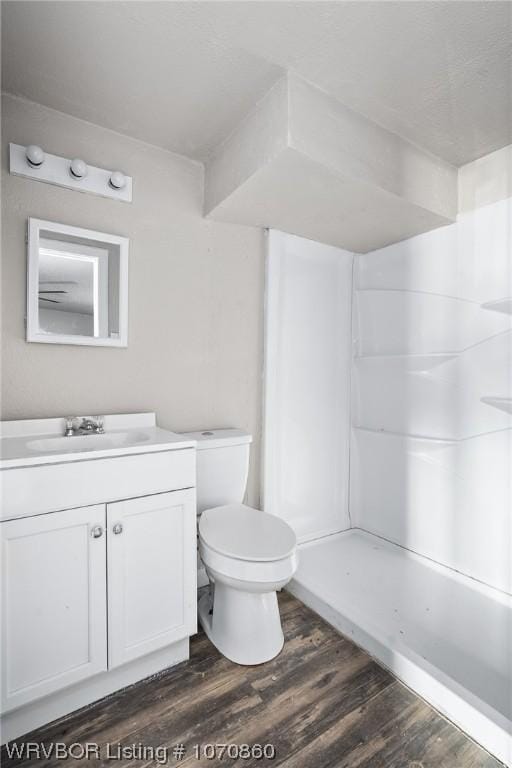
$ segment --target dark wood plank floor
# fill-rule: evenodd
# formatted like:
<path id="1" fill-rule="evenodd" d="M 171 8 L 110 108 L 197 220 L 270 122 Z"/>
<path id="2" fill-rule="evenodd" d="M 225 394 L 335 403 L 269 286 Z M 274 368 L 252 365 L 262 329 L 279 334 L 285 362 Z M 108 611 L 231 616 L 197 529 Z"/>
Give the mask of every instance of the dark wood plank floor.
<path id="1" fill-rule="evenodd" d="M 169 746 L 167 766 L 285 766 L 289 768 L 488 768 L 497 768 L 499 764 L 365 654 L 290 595 L 281 593 L 280 600 L 286 644 L 278 658 L 260 667 L 240 667 L 223 658 L 201 632 L 191 643 L 191 660 L 155 678 L 147 680 L 26 736 L 23 740 L 39 742 L 97 742 L 101 748 L 100 759 L 64 761 L 68 765 L 109 766 L 137 768 L 159 765 L 155 758 L 108 760 L 106 744 Z M 276 759 L 196 759 L 193 748 L 195 744 L 274 744 Z M 2 766 L 63 766 L 63 761 L 50 758 L 42 761 L 9 759 L 4 748 Z M 182 760 L 173 755 L 172 747 L 183 744 L 186 750 Z"/>

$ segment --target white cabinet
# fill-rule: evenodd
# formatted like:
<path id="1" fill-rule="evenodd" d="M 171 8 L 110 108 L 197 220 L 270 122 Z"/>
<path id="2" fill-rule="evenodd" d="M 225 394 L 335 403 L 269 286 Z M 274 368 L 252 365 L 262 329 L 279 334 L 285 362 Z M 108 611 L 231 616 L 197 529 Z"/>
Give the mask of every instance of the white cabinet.
<path id="1" fill-rule="evenodd" d="M 113 668 L 163 647 L 196 631 L 196 524 L 195 491 L 183 490 L 107 504 L 108 622 L 109 668 Z"/>
<path id="2" fill-rule="evenodd" d="M 1 472 L 2 494 L 0 517 L 5 520 L 71 508 L 88 506 L 120 499 L 142 497 L 147 495 L 195 486 L 195 451 L 190 449 L 94 459 L 90 461 L 72 461 L 64 463 L 16 468 Z"/>
<path id="3" fill-rule="evenodd" d="M 104 416 L 105 434 L 64 438 L 64 419 L 0 422 L 0 615 L 0 742 L 13 739 L 189 658 L 189 637 L 196 632 L 196 453 L 194 440 L 157 428 L 155 413 Z"/>
<path id="4" fill-rule="evenodd" d="M 0 523 L 2 558 L 2 710 L 6 711 L 78 682 L 107 668 L 105 505 L 97 505 Z"/>
<path id="5" fill-rule="evenodd" d="M 90 506 L 0 522 L 2 550 L 2 710 L 6 712 L 61 690 L 101 672 L 105 672 L 164 648 L 196 632 L 196 522 L 195 489 L 167 492 L 113 503 Z"/>

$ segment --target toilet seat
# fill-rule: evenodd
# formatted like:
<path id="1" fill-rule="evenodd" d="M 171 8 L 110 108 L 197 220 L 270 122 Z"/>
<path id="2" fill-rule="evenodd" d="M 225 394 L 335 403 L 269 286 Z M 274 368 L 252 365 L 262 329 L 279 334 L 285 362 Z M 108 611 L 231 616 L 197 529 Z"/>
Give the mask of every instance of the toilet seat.
<path id="1" fill-rule="evenodd" d="M 270 514 L 239 504 L 231 504 L 204 510 L 199 521 L 199 553 L 214 588 L 201 597 L 198 607 L 199 620 L 210 640 L 230 660 L 243 665 L 261 664 L 275 657 L 282 649 L 284 641 L 276 592 L 286 586 L 296 571 L 298 564 L 297 547 L 295 533 L 286 522 Z"/>
<path id="2" fill-rule="evenodd" d="M 287 583 L 297 569 L 298 560 L 296 551 L 282 559 L 273 561 L 255 561 L 243 560 L 230 556 L 223 555 L 210 548 L 204 541 L 200 539 L 199 546 L 199 554 L 208 572 L 216 578 L 220 576 L 233 582 L 246 583 L 253 583 L 261 587 L 265 584 L 280 583 Z"/>
<path id="3" fill-rule="evenodd" d="M 270 563 L 284 560 L 292 555 L 296 548 L 296 537 L 294 532 L 285 521 L 271 514 L 240 504 L 231 504 L 206 510 L 201 514 L 199 525 L 199 540 L 210 551 L 222 557 L 250 563 Z"/>

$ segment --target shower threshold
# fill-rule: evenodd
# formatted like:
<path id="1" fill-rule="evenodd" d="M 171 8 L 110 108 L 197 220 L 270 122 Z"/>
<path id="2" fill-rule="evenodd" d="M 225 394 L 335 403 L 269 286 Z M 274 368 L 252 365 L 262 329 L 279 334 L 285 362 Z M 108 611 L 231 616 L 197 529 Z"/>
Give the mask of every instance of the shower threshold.
<path id="1" fill-rule="evenodd" d="M 506 765 L 512 765 L 512 602 L 510 596 L 360 529 L 352 529 L 301 545 L 298 573 L 288 587 L 289 591 L 337 629 L 363 648 L 418 694 Z"/>

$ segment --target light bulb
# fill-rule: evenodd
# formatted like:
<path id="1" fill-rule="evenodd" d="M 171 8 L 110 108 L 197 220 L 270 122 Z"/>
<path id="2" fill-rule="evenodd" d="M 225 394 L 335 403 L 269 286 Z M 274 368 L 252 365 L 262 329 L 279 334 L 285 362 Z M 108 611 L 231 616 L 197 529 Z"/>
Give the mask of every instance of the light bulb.
<path id="1" fill-rule="evenodd" d="M 45 159 L 45 153 L 39 146 L 35 145 L 30 145 L 26 147 L 26 151 L 25 153 L 28 164 L 33 167 L 40 167 L 43 163 Z"/>
<path id="2" fill-rule="evenodd" d="M 123 189 L 126 183 L 126 179 L 123 173 L 119 171 L 115 171 L 111 174 L 109 182 L 110 186 L 117 190 Z"/>
<path id="3" fill-rule="evenodd" d="M 70 171 L 72 175 L 76 178 L 81 179 L 87 177 L 88 169 L 86 163 L 80 159 L 76 158 L 71 161 L 70 167 Z"/>

